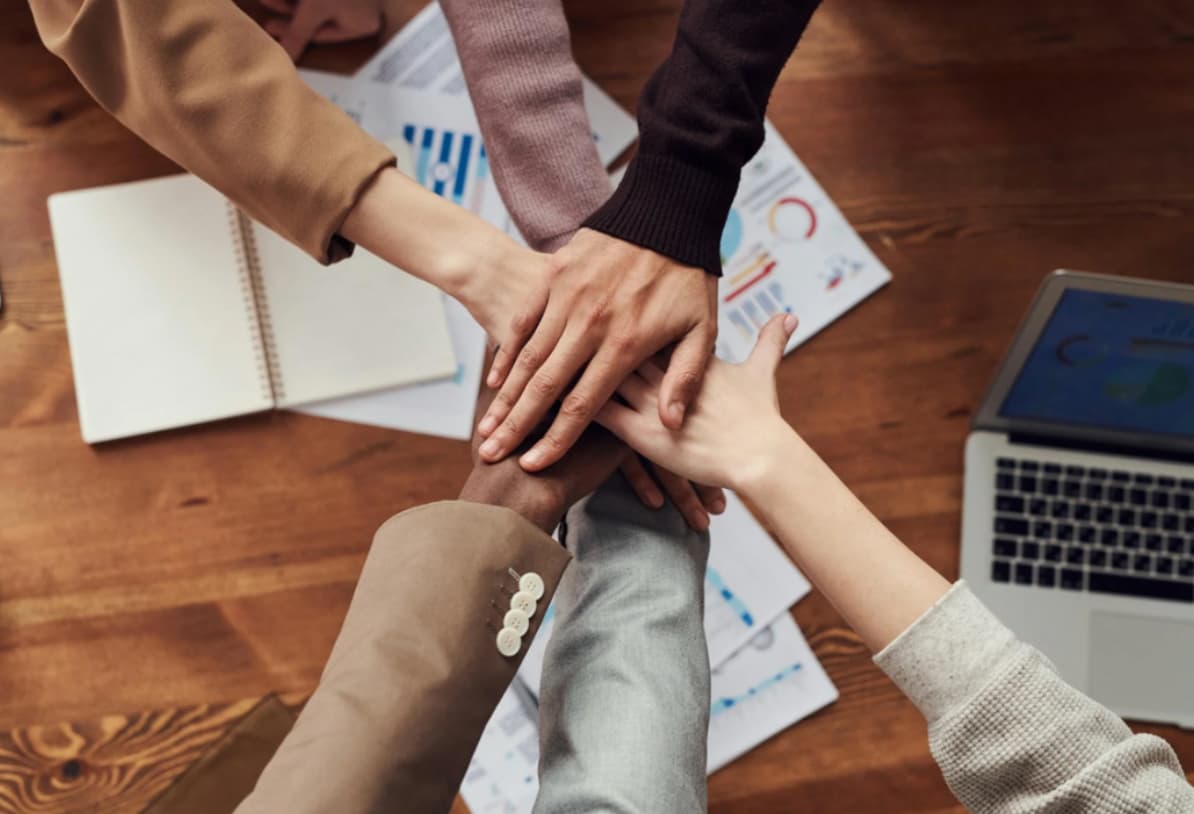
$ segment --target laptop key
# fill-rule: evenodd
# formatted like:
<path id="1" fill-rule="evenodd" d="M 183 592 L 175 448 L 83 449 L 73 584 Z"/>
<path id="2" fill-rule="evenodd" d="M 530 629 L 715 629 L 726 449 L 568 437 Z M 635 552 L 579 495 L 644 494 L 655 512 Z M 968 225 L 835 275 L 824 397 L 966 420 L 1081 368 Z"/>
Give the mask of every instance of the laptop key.
<path id="1" fill-rule="evenodd" d="M 1112 568 L 1119 570 L 1128 570 L 1130 563 L 1130 557 L 1128 553 L 1123 551 L 1114 551 L 1111 555 L 1110 562 Z"/>
<path id="2" fill-rule="evenodd" d="M 1172 488 L 1177 485 L 1176 479 L 1170 476 L 1159 476 L 1157 479 L 1157 485 L 1161 487 Z"/>
<path id="3" fill-rule="evenodd" d="M 1160 491 L 1156 491 L 1152 493 L 1152 499 L 1151 504 L 1154 508 L 1163 509 L 1169 508 L 1170 504 L 1170 496 L 1168 492 Z"/>
<path id="4" fill-rule="evenodd" d="M 1006 538 L 995 538 L 994 543 L 994 554 L 1001 557 L 1009 557 L 1014 558 L 1017 553 L 1017 545 L 1016 541 Z"/>
<path id="5" fill-rule="evenodd" d="M 1017 584 L 1024 584 L 1031 585 L 1033 581 L 1033 575 L 1034 567 L 1031 563 L 1019 562 L 1015 564 L 1014 579 Z"/>
<path id="6" fill-rule="evenodd" d="M 1113 508 L 1107 505 L 1100 505 L 1096 511 L 1095 518 L 1098 523 L 1103 524 L 1109 524 L 1113 522 L 1115 514 Z"/>
<path id="7" fill-rule="evenodd" d="M 1023 497 L 1011 495 L 997 495 L 995 503 L 995 508 L 997 512 L 1018 513 L 1022 513 L 1025 508 L 1025 501 Z"/>
<path id="8" fill-rule="evenodd" d="M 1094 542 L 1096 538 L 1096 527 L 1089 525 L 1083 525 L 1078 529 L 1077 540 L 1084 544 L 1089 544 Z"/>
<path id="9" fill-rule="evenodd" d="M 1175 531 L 1179 529 L 1180 518 L 1177 514 L 1171 513 L 1165 513 L 1161 519 L 1161 527 L 1168 531 Z"/>
<path id="10" fill-rule="evenodd" d="M 996 489 L 1000 491 L 1009 491 L 1015 488 L 1015 479 L 1013 475 L 1001 471 L 996 477 Z"/>
<path id="11" fill-rule="evenodd" d="M 1057 540 L 1068 541 L 1073 540 L 1074 532 L 1074 526 L 1069 523 L 1058 523 L 1055 530 Z"/>
<path id="12" fill-rule="evenodd" d="M 1117 523 L 1122 526 L 1132 526 L 1136 525 L 1136 512 L 1131 509 L 1120 509 L 1117 515 Z"/>
<path id="13" fill-rule="evenodd" d="M 1044 547 L 1044 556 L 1046 561 L 1054 563 L 1060 562 L 1062 557 L 1062 547 L 1056 544 L 1049 544 Z"/>
<path id="14" fill-rule="evenodd" d="M 1037 472 L 1039 469 L 1039 465 L 1036 461 L 1024 460 L 1020 462 L 1020 470 L 1026 472 Z"/>
<path id="15" fill-rule="evenodd" d="M 999 469 L 1014 469 L 1016 465 L 1016 461 L 1012 459 L 1004 457 L 1001 457 L 996 459 L 996 464 Z"/>
<path id="16" fill-rule="evenodd" d="M 1053 524 L 1048 521 L 1038 520 L 1033 525 L 1033 536 L 1040 539 L 1048 539 L 1052 537 L 1053 531 Z"/>
<path id="17" fill-rule="evenodd" d="M 1103 498 L 1104 488 L 1101 483 L 1088 483 L 1085 490 L 1085 496 L 1088 500 L 1097 501 L 1101 500 Z"/>
<path id="18" fill-rule="evenodd" d="M 1180 511 L 1190 511 L 1191 507 L 1194 502 L 1191 495 L 1188 493 L 1182 492 L 1174 495 L 1173 502 L 1173 508 Z"/>
<path id="19" fill-rule="evenodd" d="M 1048 501 L 1042 498 L 1036 497 L 1029 500 L 1027 507 L 1029 514 L 1038 517 L 1046 515 L 1048 511 Z"/>
<path id="20" fill-rule="evenodd" d="M 1112 480 L 1119 482 L 1129 482 L 1131 478 L 1130 474 L 1127 472 L 1116 470 L 1111 473 Z"/>
<path id="21" fill-rule="evenodd" d="M 1179 484 L 1182 489 L 1190 491 L 1194 491 L 1194 479 L 1182 479 Z"/>
<path id="22" fill-rule="evenodd" d="M 1073 590 L 1082 590 L 1084 586 L 1084 572 L 1079 569 L 1071 569 L 1067 568 L 1060 571 L 1060 587 L 1064 589 Z"/>
<path id="23" fill-rule="evenodd" d="M 1077 503 L 1074 508 L 1072 515 L 1075 520 L 1082 521 L 1086 521 L 1091 518 L 1093 511 L 1091 504 L 1085 503 Z"/>
<path id="24" fill-rule="evenodd" d="M 1140 532 L 1132 529 L 1123 532 L 1121 539 L 1121 543 L 1124 548 L 1135 549 L 1140 548 L 1142 540 Z"/>
<path id="25" fill-rule="evenodd" d="M 1068 501 L 1060 500 L 1054 500 L 1051 507 L 1051 516 L 1056 519 L 1067 519 L 1070 515 L 1070 505 Z"/>
<path id="26" fill-rule="evenodd" d="M 1139 515 L 1139 523 L 1142 528 L 1153 528 L 1157 527 L 1159 517 L 1154 511 L 1142 511 Z"/>
<path id="27" fill-rule="evenodd" d="M 1135 473 L 1133 480 L 1135 484 L 1152 485 L 1154 482 L 1154 477 L 1151 475 L 1143 473 Z"/>
<path id="28" fill-rule="evenodd" d="M 1084 548 L 1070 546 L 1065 553 L 1065 563 L 1072 565 L 1081 565 L 1085 563 L 1086 557 L 1085 558 L 1086 551 Z"/>
<path id="29" fill-rule="evenodd" d="M 1148 502 L 1148 493 L 1145 489 L 1139 488 L 1132 488 L 1129 493 L 1129 499 L 1132 504 L 1138 506 L 1145 506 Z"/>
<path id="30" fill-rule="evenodd" d="M 1040 565 L 1037 569 L 1037 585 L 1044 587 L 1053 587 L 1056 583 L 1056 570 L 1053 566 L 1047 565 Z"/>
<path id="31" fill-rule="evenodd" d="M 1090 572 L 1089 587 L 1090 592 L 1173 600 L 1187 602 L 1194 602 L 1194 583 L 1184 583 L 1176 581 L 1124 575 L 1105 572 Z"/>
<path id="32" fill-rule="evenodd" d="M 1107 470 L 1099 468 L 1091 468 L 1088 472 L 1088 477 L 1094 480 L 1105 480 L 1108 478 L 1109 474 Z"/>
<path id="33" fill-rule="evenodd" d="M 1117 503 L 1124 503 L 1126 494 L 1123 487 L 1113 485 L 1108 488 L 1107 493 L 1107 498 L 1110 502 Z"/>
<path id="34" fill-rule="evenodd" d="M 1174 569 L 1174 559 L 1163 555 L 1156 558 L 1155 567 L 1158 574 L 1165 575 L 1169 575 L 1173 573 Z"/>
<path id="35" fill-rule="evenodd" d="M 1021 557 L 1028 560 L 1037 560 L 1040 555 L 1040 544 L 1034 541 L 1025 540 L 1021 545 Z"/>
<path id="36" fill-rule="evenodd" d="M 1108 559 L 1108 553 L 1105 549 L 1098 548 L 1090 550 L 1088 561 L 1091 567 L 1097 567 L 1101 568 L 1106 567 Z"/>
<path id="37" fill-rule="evenodd" d="M 1166 540 L 1166 550 L 1172 554 L 1180 554 L 1185 553 L 1185 539 L 1176 535 L 1169 535 Z"/>
<path id="38" fill-rule="evenodd" d="M 1119 531 L 1114 528 L 1103 528 L 1100 533 L 1099 541 L 1101 545 L 1110 546 L 1116 546 L 1119 542 Z"/>
<path id="39" fill-rule="evenodd" d="M 1152 555 L 1141 553 L 1134 556 L 1132 563 L 1132 567 L 1134 571 L 1147 574 L 1152 572 Z"/>
<path id="40" fill-rule="evenodd" d="M 1019 491 L 1026 494 L 1034 494 L 1037 490 L 1037 478 L 1033 476 L 1024 475 L 1020 477 L 1019 484 Z"/>
<path id="41" fill-rule="evenodd" d="M 996 534 L 1014 536 L 1024 536 L 1028 534 L 1029 526 L 1027 519 L 1004 516 L 996 516 L 994 523 L 994 530 Z"/>
<path id="42" fill-rule="evenodd" d="M 1042 494 L 1049 496 L 1058 496 L 1060 489 L 1060 485 L 1057 479 L 1045 477 L 1041 482 L 1041 486 L 1040 490 Z"/>
<path id="43" fill-rule="evenodd" d="M 1083 477 L 1085 473 L 1084 467 L 1071 465 L 1065 467 L 1064 471 L 1067 476 L 1079 478 Z"/>
<path id="44" fill-rule="evenodd" d="M 1188 558 L 1184 558 L 1179 561 L 1177 570 L 1179 576 L 1186 577 L 1190 577 L 1194 576 L 1194 559 Z"/>
<path id="45" fill-rule="evenodd" d="M 1062 483 L 1062 495 L 1069 497 L 1078 497 L 1081 493 L 1081 481 L 1068 479 Z"/>
<path id="46" fill-rule="evenodd" d="M 1194 533 L 1194 514 L 1187 515 L 1182 523 L 1182 530 L 1187 533 Z"/>
<path id="47" fill-rule="evenodd" d="M 992 581 L 1005 583 L 1010 580 L 1010 563 L 1005 560 L 994 560 L 992 564 Z"/>

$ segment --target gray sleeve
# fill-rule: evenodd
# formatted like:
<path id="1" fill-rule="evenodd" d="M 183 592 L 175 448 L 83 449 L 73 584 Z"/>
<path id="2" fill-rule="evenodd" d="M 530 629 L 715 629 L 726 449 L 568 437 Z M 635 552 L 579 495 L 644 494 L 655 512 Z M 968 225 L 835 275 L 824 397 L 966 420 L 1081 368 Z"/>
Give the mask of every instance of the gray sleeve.
<path id="1" fill-rule="evenodd" d="M 1194 812 L 1194 794 L 1171 747 L 1163 739 L 1147 734 L 1134 735 L 1121 719 L 1065 682 L 1043 653 L 1018 640 L 960 581 L 874 659 L 927 718 L 931 751 L 953 793 L 971 812 L 1013 814 L 1021 812 Z"/>

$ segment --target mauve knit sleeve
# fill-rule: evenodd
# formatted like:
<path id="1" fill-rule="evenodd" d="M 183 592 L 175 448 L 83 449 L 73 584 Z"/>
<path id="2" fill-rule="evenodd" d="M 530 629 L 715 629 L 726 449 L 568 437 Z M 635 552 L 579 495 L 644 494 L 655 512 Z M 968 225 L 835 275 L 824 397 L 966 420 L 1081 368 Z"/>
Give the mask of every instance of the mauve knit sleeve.
<path id="1" fill-rule="evenodd" d="M 738 186 L 740 170 L 763 143 L 765 110 L 773 85 L 818 5 L 818 0 L 686 0 L 681 12 L 673 51 L 648 81 L 640 97 L 637 114 L 641 132 L 638 152 L 614 195 L 585 221 L 584 225 L 653 250 L 680 262 L 720 276 L 719 238 Z"/>
<path id="2" fill-rule="evenodd" d="M 588 215 L 606 200 L 612 188 L 596 149 L 584 104 L 580 71 L 573 59 L 568 24 L 559 0 L 440 0 L 450 26 L 496 182 L 512 218 L 529 245 L 541 251 L 552 251 L 568 240 Z"/>

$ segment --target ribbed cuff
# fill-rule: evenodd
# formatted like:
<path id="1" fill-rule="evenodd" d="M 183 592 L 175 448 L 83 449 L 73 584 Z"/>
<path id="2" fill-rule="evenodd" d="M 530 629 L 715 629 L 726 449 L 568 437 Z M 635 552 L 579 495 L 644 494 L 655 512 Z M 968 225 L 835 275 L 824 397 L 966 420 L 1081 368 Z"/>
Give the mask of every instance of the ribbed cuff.
<path id="1" fill-rule="evenodd" d="M 655 251 L 683 264 L 698 267 L 715 276 L 721 276 L 720 238 L 738 186 L 738 177 L 718 175 L 666 157 L 639 154 L 632 160 L 622 181 L 609 200 L 584 222 L 584 226 Z"/>
<path id="2" fill-rule="evenodd" d="M 998 620 L 968 588 L 963 581 L 958 581 L 928 610 L 874 657 L 874 661 L 918 708 L 930 723 L 965 703 L 990 682 L 999 667 L 1008 664 L 1018 643 L 1011 631 Z"/>

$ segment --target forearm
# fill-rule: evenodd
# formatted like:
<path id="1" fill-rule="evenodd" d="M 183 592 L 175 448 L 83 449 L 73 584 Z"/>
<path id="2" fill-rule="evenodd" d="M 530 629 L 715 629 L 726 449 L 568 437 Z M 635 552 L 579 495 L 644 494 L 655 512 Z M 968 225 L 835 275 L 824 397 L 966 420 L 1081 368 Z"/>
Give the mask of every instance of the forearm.
<path id="1" fill-rule="evenodd" d="M 645 86 L 638 105 L 640 148 L 614 195 L 584 225 L 646 247 L 682 263 L 720 275 L 719 237 L 738 185 L 740 170 L 763 143 L 765 110 L 773 86 L 818 5 L 818 0 L 760 0 L 748 4 L 735 0 L 687 0 L 681 12 L 674 49 Z"/>
<path id="2" fill-rule="evenodd" d="M 344 257 L 351 249 L 335 232 L 367 183 L 394 158 L 383 145 L 366 135 L 347 116 L 304 86 L 283 50 L 231 1 L 139 0 L 31 0 L 36 24 L 46 46 L 66 62 L 86 89 L 108 111 L 157 150 L 212 185 L 255 218 L 324 262 Z"/>
<path id="3" fill-rule="evenodd" d="M 758 508 L 769 527 L 773 529 L 783 547 L 874 653 L 882 649 L 937 601 L 950 587 L 948 582 L 904 545 L 879 522 L 802 439 L 785 427 L 756 471 L 746 477 L 740 491 Z"/>
<path id="4" fill-rule="evenodd" d="M 484 296 L 484 288 L 500 285 L 504 265 L 511 261 L 518 248 L 508 236 L 465 210 L 436 195 L 395 169 L 386 169 L 377 175 L 348 214 L 340 230 L 343 235 L 379 257 L 470 305 Z"/>
<path id="5" fill-rule="evenodd" d="M 568 25 L 560 0 L 442 0 L 442 7 L 451 28 L 497 185 L 514 221 L 531 247 L 551 252 L 569 238 L 583 220 L 607 199 L 611 188 L 594 143 L 583 100 L 581 74 L 572 57 Z"/>

